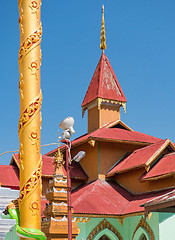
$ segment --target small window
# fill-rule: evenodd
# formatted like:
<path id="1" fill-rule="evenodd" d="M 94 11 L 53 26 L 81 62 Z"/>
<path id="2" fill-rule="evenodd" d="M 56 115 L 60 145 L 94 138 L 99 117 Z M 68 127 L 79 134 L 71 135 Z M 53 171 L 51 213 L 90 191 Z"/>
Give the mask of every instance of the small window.
<path id="1" fill-rule="evenodd" d="M 103 235 L 103 236 L 98 239 L 101 240 L 110 240 L 110 238 L 109 238 L 105 235 Z"/>
<path id="2" fill-rule="evenodd" d="M 147 236 L 146 238 L 145 234 L 142 234 L 140 238 L 138 239 L 141 240 L 147 240 Z"/>

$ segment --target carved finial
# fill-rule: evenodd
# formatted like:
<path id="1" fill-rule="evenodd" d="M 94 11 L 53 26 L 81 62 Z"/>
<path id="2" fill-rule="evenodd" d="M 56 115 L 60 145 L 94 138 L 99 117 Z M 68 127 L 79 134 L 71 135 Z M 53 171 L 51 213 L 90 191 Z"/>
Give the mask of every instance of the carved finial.
<path id="1" fill-rule="evenodd" d="M 54 163 L 53 163 L 55 166 L 55 170 L 54 174 L 55 176 L 58 172 L 59 167 L 60 168 L 63 163 L 63 157 L 61 153 L 60 148 L 59 139 L 62 137 L 59 137 L 59 130 L 58 133 L 58 148 L 57 153 L 54 159 Z"/>
<path id="2" fill-rule="evenodd" d="M 100 46 L 100 50 L 101 48 L 103 53 L 104 53 L 104 49 L 105 50 L 107 46 L 106 43 L 105 28 L 104 13 L 104 5 L 102 5 L 102 16 L 101 31 L 101 39 L 100 39 L 101 41 Z"/>

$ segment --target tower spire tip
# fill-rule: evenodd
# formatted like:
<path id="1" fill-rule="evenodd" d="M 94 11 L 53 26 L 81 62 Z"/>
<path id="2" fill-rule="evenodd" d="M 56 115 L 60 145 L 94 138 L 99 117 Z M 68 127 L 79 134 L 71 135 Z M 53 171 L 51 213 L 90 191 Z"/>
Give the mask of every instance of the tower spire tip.
<path id="1" fill-rule="evenodd" d="M 102 18 L 101 27 L 101 31 L 100 46 L 100 50 L 101 48 L 103 53 L 104 53 L 104 49 L 105 50 L 107 46 L 106 43 L 105 28 L 104 13 L 104 5 L 102 5 Z"/>

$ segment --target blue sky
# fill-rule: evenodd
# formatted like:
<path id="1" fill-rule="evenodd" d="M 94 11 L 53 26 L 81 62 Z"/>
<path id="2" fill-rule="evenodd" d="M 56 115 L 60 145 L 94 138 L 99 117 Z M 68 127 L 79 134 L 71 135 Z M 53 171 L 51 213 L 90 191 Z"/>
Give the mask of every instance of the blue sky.
<path id="1" fill-rule="evenodd" d="M 175 118 L 175 16 L 175 1 L 151 0 L 122 0 L 90 0 L 86 1 L 78 0 L 60 1 L 56 0 L 48 1 L 42 1 L 42 23 L 43 27 L 42 52 L 41 82 L 43 95 L 42 116 L 43 120 L 41 142 L 43 144 L 57 142 L 57 132 L 59 123 L 67 116 L 73 116 L 75 120 L 75 129 L 76 133 L 73 138 L 85 133 L 87 128 L 87 117 L 81 119 L 81 104 L 101 54 L 99 47 L 101 26 L 101 5 L 105 4 L 105 21 L 107 44 L 106 53 L 127 99 L 127 113 L 121 115 L 121 119 L 133 129 L 164 139 L 169 138 L 175 143 L 175 130 L 174 126 Z M 19 37 L 18 14 L 18 1 L 1 0 L 0 17 L 1 34 L 0 43 L 0 77 L 1 89 L 0 100 L 1 104 L 0 131 L 0 153 L 18 149 L 19 144 L 18 135 L 19 101 L 18 81 L 19 77 L 18 66 Z M 0 158 L 0 164 L 9 164 L 12 154 L 7 154 Z M 42 148 L 42 153 L 46 153 L 56 146 Z"/>

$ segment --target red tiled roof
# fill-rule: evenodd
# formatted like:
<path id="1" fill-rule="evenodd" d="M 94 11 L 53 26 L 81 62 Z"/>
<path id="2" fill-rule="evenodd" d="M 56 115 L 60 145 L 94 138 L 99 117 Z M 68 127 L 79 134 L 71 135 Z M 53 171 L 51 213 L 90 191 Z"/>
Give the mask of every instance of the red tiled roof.
<path id="1" fill-rule="evenodd" d="M 81 143 L 89 141 L 91 139 L 96 139 L 108 141 L 115 141 L 122 142 L 122 141 L 126 142 L 131 142 L 150 143 L 155 143 L 161 140 L 162 139 L 158 138 L 142 133 L 135 131 L 131 131 L 119 128 L 114 128 L 116 127 L 109 128 L 105 126 L 95 131 L 88 134 L 83 135 L 77 138 L 71 142 L 72 146 L 76 145 L 80 145 Z M 46 154 L 47 156 L 52 154 L 58 150 L 56 149 L 54 149 Z M 64 144 L 63 146 L 60 148 L 64 148 Z"/>
<path id="2" fill-rule="evenodd" d="M 129 193 L 118 186 L 117 185 L 113 185 L 105 181 L 97 180 L 73 191 L 72 196 L 72 202 L 74 213 L 95 214 L 110 214 L 115 215 L 115 214 L 119 215 L 124 209 L 131 199 L 131 197 Z"/>
<path id="3" fill-rule="evenodd" d="M 43 163 L 42 168 L 42 175 L 47 176 L 52 176 L 54 172 L 55 168 L 53 164 L 54 160 L 54 158 L 52 157 L 46 156 L 48 155 L 43 155 L 42 158 Z M 88 177 L 87 175 L 79 163 L 73 161 L 71 166 L 72 166 L 70 173 L 71 178 L 87 179 Z M 19 161 L 18 154 L 14 154 L 15 157 L 19 164 Z M 66 176 L 67 174 L 65 168 L 64 167 L 63 171 Z"/>
<path id="4" fill-rule="evenodd" d="M 43 155 L 42 158 L 43 163 L 42 168 L 42 175 L 45 175 L 52 176 L 54 172 L 54 167 L 53 163 L 54 159 L 53 157 L 48 157 L 50 156 Z M 19 155 L 17 154 L 13 154 L 15 158 L 16 159 L 18 164 L 19 164 Z"/>
<path id="5" fill-rule="evenodd" d="M 148 162 L 150 158 L 154 156 L 157 152 L 168 140 L 162 140 L 158 142 L 140 149 L 138 149 L 136 150 L 122 161 L 120 162 L 110 170 L 107 174 L 107 176 L 112 175 L 116 173 L 125 171 L 132 168 L 143 166 Z"/>
<path id="6" fill-rule="evenodd" d="M 105 99 L 115 100 L 117 101 L 126 102 L 126 99 L 121 88 L 113 70 L 108 59 L 104 53 L 103 52 L 99 61 L 93 76 L 87 91 L 82 104 L 82 107 L 99 97 Z"/>
<path id="7" fill-rule="evenodd" d="M 142 180 L 147 180 L 165 175 L 175 173 L 175 152 L 168 154 L 162 157 L 151 170 L 140 178 Z"/>
<path id="8" fill-rule="evenodd" d="M 88 179 L 88 176 L 84 170 L 81 166 L 80 163 L 73 161 L 71 165 L 72 168 L 71 169 L 70 174 L 71 178 L 80 179 Z M 64 170 L 64 174 L 67 175 L 67 173 L 65 169 Z"/>
<path id="9" fill-rule="evenodd" d="M 18 170 L 13 166 L 4 165 L 0 165 L 0 180 L 1 186 L 10 188 L 15 189 L 19 189 L 19 188 L 20 182 L 19 184 Z"/>
<path id="10" fill-rule="evenodd" d="M 142 204 L 154 198 L 170 191 L 171 190 L 166 190 L 162 191 L 149 193 L 138 195 L 133 196 L 133 195 L 122 188 L 114 182 L 109 182 L 102 180 L 97 180 L 85 185 L 78 188 L 72 192 L 72 203 L 73 209 L 75 214 L 86 214 L 109 215 L 123 215 L 140 212 L 144 211 L 144 208 L 140 206 Z"/>
<path id="11" fill-rule="evenodd" d="M 48 175 L 52 176 L 54 172 L 55 166 L 54 168 L 53 161 L 54 163 L 54 159 L 53 157 L 49 157 L 45 155 L 43 155 L 42 158 L 43 163 L 42 168 L 42 175 Z"/>

